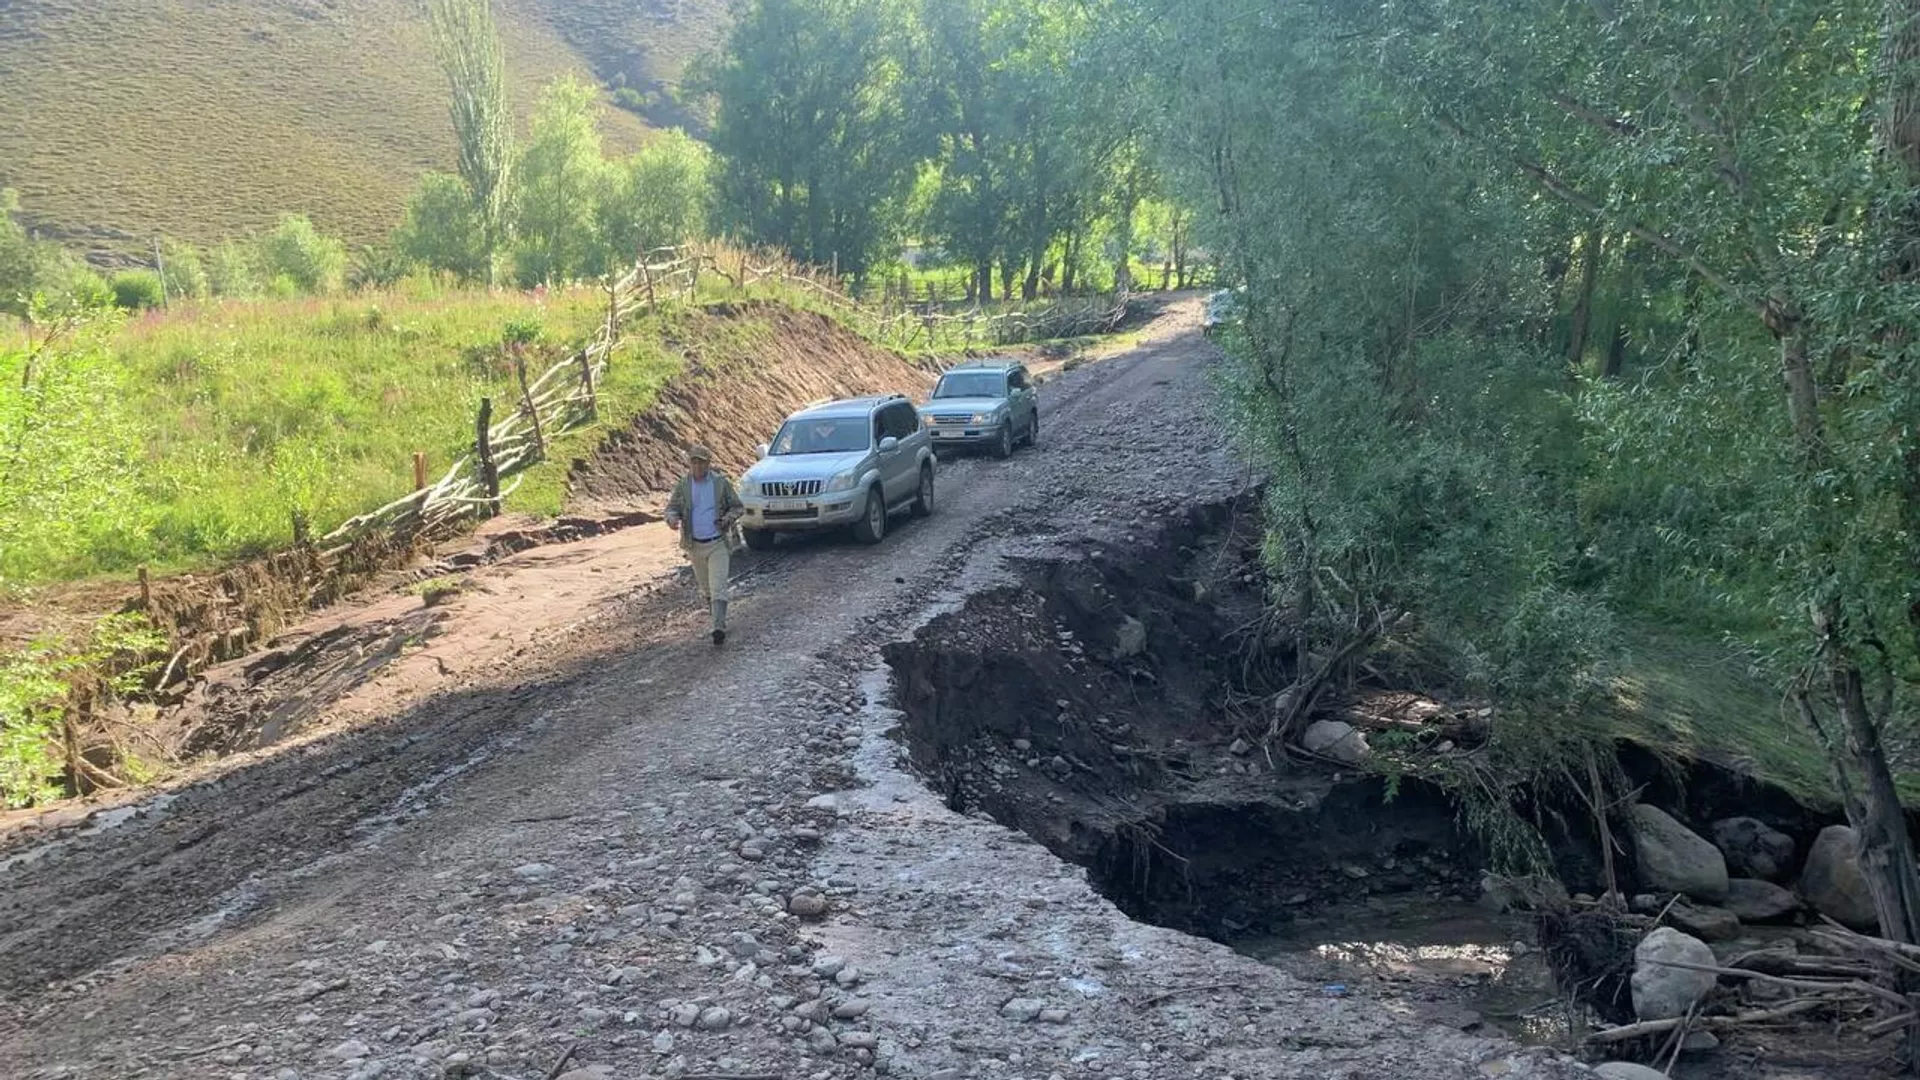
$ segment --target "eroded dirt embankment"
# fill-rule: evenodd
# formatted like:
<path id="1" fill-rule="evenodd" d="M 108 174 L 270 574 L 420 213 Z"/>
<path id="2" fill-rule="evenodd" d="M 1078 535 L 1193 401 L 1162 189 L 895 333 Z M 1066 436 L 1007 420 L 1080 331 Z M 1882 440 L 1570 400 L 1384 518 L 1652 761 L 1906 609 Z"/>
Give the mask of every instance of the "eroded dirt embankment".
<path id="1" fill-rule="evenodd" d="M 1374 893 L 1416 893 L 1470 898 L 1478 894 L 1480 851 L 1458 827 L 1453 806 L 1436 788 L 1410 781 L 1391 793 L 1377 776 L 1288 766 L 1283 746 L 1262 747 L 1269 721 L 1260 704 L 1293 679 L 1267 639 L 1256 503 L 1248 499 L 1195 507 L 1130 547 L 1020 565 L 1021 584 L 984 593 L 888 651 L 914 763 L 955 810 L 984 810 L 1088 870 L 1098 888 L 1132 916 L 1230 942 L 1273 931 L 1288 921 Z"/>
<path id="2" fill-rule="evenodd" d="M 611 432 L 589 458 L 574 461 L 568 478 L 572 505 L 581 510 L 628 505 L 636 498 L 665 491 L 683 470 L 685 450 L 698 441 L 713 449 L 718 467 L 737 475 L 755 462 L 754 446 L 768 441 L 791 410 L 813 400 L 900 392 L 920 401 L 931 386 L 938 365 L 914 362 L 870 343 L 826 315 L 763 303 L 717 305 L 689 315 L 669 333 L 669 341 L 686 356 L 686 368 L 660 389 L 654 405 L 623 429 Z"/>
<path id="3" fill-rule="evenodd" d="M 1267 608 L 1256 495 L 1188 507 L 1119 543 L 1014 559 L 1009 583 L 975 594 L 884 651 L 914 768 L 953 811 L 991 816 L 1086 870 L 1089 883 L 1134 919 L 1212 938 L 1335 991 L 1392 1001 L 1425 1020 L 1565 1047 L 1585 1035 L 1555 981 L 1618 1024 L 1634 1018 L 1593 999 L 1596 985 L 1624 992 L 1638 937 L 1662 922 L 1704 934 L 1730 958 L 1795 942 L 1793 926 L 1817 922 L 1810 909 L 1732 917 L 1667 893 L 1637 859 L 1627 809 L 1636 800 L 1666 809 L 1698 828 L 1735 816 L 1790 837 L 1800 853 L 1836 815 L 1800 805 L 1781 791 L 1709 762 L 1673 762 L 1626 743 L 1605 763 L 1614 858 L 1604 861 L 1588 795 L 1570 783 L 1518 788 L 1513 813 L 1540 831 L 1558 879 L 1510 879 L 1474 830 L 1460 794 L 1411 776 L 1414 754 L 1480 753 L 1501 720 L 1387 686 L 1381 673 L 1358 673 L 1337 684 L 1315 713 L 1369 726 L 1383 747 L 1360 769 L 1300 751 L 1297 732 L 1276 736 L 1272 706 L 1295 684 L 1294 644 Z M 1738 1039 L 1727 1053 L 1695 1055 L 1677 1075 L 1698 1078 L 1774 1075 L 1747 1066 L 1777 1052 L 1809 1053 L 1835 1068 L 1859 1055 L 1806 1026 L 1788 1033 Z M 1606 935 L 1604 952 L 1569 958 L 1574 926 Z M 1595 899 L 1615 881 L 1632 900 L 1632 912 L 1616 915 Z M 1796 865 L 1778 867 L 1778 881 L 1793 881 Z"/>

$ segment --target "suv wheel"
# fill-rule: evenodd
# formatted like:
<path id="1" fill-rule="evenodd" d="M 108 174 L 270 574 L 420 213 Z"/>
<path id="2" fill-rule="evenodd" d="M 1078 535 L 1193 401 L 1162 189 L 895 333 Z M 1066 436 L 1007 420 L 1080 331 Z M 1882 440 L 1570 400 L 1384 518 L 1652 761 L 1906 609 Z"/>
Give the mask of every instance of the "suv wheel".
<path id="1" fill-rule="evenodd" d="M 765 551 L 773 549 L 777 541 L 777 536 L 772 530 L 743 528 L 743 535 L 748 549 L 755 551 Z"/>
<path id="2" fill-rule="evenodd" d="M 884 539 L 887 529 L 887 511 L 884 499 L 877 489 L 870 488 L 867 493 L 862 519 L 853 526 L 853 532 L 856 539 L 863 544 L 877 544 Z"/>
<path id="3" fill-rule="evenodd" d="M 1001 427 L 998 438 L 993 447 L 994 456 L 999 459 L 1005 459 L 1011 456 L 1014 448 L 1013 427 L 1013 421 L 1010 419 Z"/>
<path id="4" fill-rule="evenodd" d="M 934 510 L 934 471 L 930 465 L 923 465 L 920 470 L 917 493 L 911 509 L 914 516 L 923 518 L 931 516 Z"/>
<path id="5" fill-rule="evenodd" d="M 1040 432 L 1040 418 L 1036 409 L 1031 418 L 1025 442 L 1029 448 L 1037 446 L 1038 437 Z"/>

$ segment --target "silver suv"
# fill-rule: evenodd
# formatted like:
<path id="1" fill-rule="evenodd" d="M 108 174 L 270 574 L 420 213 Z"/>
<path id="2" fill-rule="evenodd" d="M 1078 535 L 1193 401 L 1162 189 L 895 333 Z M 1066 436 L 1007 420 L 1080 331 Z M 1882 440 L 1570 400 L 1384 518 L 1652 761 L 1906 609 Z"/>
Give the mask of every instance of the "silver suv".
<path id="1" fill-rule="evenodd" d="M 742 524 L 747 545 L 759 551 L 772 547 L 779 533 L 849 528 L 862 543 L 878 543 L 886 535 L 890 515 L 904 509 L 923 517 L 933 513 L 935 458 L 912 402 L 898 394 L 819 403 L 788 416 L 771 444 L 759 446 L 760 460 L 743 475 L 738 491 L 746 511 Z"/>
<path id="2" fill-rule="evenodd" d="M 1038 399 L 1030 373 L 1019 362 L 1003 360 L 978 360 L 956 365 L 941 376 L 927 404 L 920 409 L 936 447 L 987 446 L 1002 460 L 1012 455 L 1016 443 L 1036 444 L 1039 431 Z"/>

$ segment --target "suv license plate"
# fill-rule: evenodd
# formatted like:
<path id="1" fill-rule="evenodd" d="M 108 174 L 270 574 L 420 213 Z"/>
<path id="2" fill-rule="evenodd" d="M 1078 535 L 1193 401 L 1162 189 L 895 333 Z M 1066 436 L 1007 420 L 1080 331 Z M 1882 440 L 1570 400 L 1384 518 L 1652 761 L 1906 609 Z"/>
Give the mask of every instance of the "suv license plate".
<path id="1" fill-rule="evenodd" d="M 767 510 L 774 512 L 804 512 L 810 508 L 809 501 L 802 499 L 774 499 L 767 504 Z"/>

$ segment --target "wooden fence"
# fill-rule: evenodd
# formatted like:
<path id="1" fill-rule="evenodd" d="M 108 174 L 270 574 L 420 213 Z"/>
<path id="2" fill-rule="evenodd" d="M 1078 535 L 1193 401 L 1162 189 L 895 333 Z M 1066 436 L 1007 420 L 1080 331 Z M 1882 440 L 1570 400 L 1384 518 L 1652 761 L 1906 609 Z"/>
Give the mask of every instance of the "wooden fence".
<path id="1" fill-rule="evenodd" d="M 943 312 L 931 303 L 921 310 L 877 311 L 853 300 L 833 276 L 777 253 L 758 253 L 701 243 L 651 251 L 624 275 L 606 285 L 606 317 L 589 342 L 529 379 L 522 350 L 513 350 L 519 393 L 513 400 L 482 399 L 476 419 L 474 447 L 429 485 L 416 459 L 416 491 L 345 522 L 314 544 L 323 560 L 376 534 L 401 542 L 450 535 L 471 519 L 494 516 L 518 484 L 509 479 L 544 459 L 552 439 L 596 420 L 597 389 L 629 317 L 667 302 L 698 299 L 703 289 L 745 293 L 767 282 L 799 290 L 832 307 L 875 341 L 898 348 L 933 347 L 967 349 L 1112 331 L 1127 316 L 1126 295 L 1059 301 L 1029 310 Z"/>

